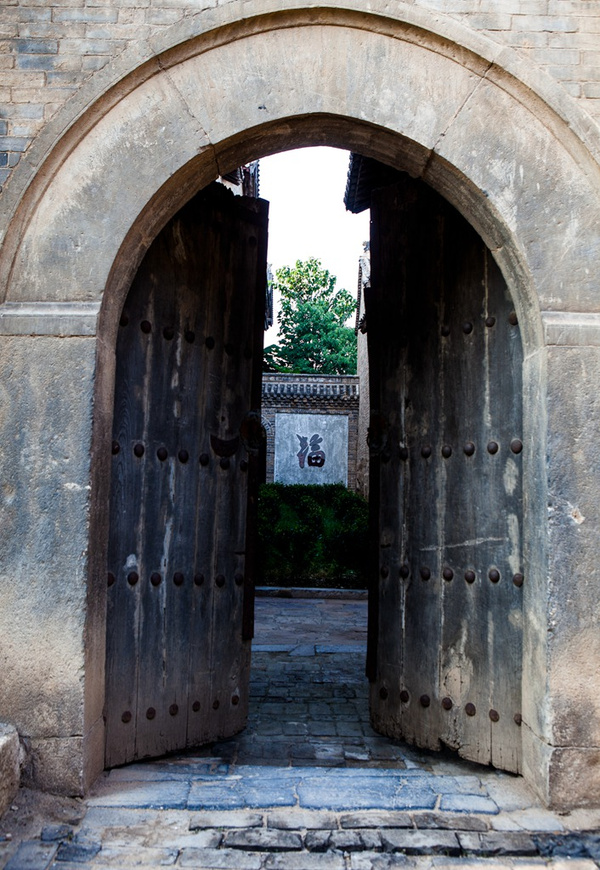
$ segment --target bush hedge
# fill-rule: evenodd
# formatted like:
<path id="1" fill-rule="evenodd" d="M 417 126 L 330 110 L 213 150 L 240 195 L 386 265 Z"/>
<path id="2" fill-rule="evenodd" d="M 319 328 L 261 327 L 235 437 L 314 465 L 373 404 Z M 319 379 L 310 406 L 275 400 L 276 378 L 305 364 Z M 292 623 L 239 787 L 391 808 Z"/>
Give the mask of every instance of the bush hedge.
<path id="1" fill-rule="evenodd" d="M 366 588 L 366 575 L 368 522 L 368 504 L 363 498 L 340 485 L 287 485 L 277 483 L 261 485 L 259 495 L 259 523 L 258 584 L 272 586 L 326 586 L 356 588 Z"/>

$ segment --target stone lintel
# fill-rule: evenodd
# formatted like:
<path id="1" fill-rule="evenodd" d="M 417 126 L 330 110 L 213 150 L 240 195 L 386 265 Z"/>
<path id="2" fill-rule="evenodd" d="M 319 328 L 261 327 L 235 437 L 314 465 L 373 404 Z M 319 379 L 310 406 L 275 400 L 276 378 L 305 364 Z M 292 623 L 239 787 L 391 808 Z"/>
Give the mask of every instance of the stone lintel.
<path id="1" fill-rule="evenodd" d="M 32 302 L 26 303 L 6 302 L 0 306 L 0 335 L 25 335 L 92 336 L 96 334 L 97 319 L 100 306 L 99 302 Z"/>

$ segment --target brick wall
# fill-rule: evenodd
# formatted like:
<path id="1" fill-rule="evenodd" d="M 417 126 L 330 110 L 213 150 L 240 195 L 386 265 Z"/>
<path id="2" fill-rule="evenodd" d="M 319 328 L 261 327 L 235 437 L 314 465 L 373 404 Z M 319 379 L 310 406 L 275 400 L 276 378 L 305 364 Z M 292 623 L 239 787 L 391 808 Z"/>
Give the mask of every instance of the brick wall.
<path id="1" fill-rule="evenodd" d="M 0 0 L 0 185 L 5 184 L 12 170 L 42 127 L 83 83 L 121 53 L 133 42 L 152 38 L 162 29 L 206 8 L 232 3 L 242 5 L 240 0 L 72 0 Z M 600 126 L 600 0 L 415 0 L 415 6 L 446 14 L 499 42 L 515 48 L 560 83 Z"/>
<path id="2" fill-rule="evenodd" d="M 357 376 L 301 375 L 286 375 L 264 374 L 262 392 L 262 415 L 267 435 L 267 465 L 266 478 L 267 482 L 273 482 L 275 453 L 275 415 L 279 413 L 294 413 L 348 416 L 348 489 L 356 490 L 357 475 L 357 451 L 359 400 L 359 380 Z"/>

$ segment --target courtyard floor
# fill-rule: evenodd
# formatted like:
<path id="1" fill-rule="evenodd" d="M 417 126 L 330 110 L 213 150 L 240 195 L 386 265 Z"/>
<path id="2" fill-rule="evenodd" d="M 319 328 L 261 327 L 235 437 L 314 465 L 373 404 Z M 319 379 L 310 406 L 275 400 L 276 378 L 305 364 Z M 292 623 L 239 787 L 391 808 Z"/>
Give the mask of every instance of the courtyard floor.
<path id="1" fill-rule="evenodd" d="M 258 597 L 248 728 L 241 735 L 200 749 L 104 773 L 85 802 L 44 799 L 43 808 L 25 824 L 18 803 L 0 821 L 0 866 L 8 870 L 69 870 L 172 866 L 206 870 L 222 868 L 245 870 L 382 870 L 395 867 L 433 868 L 471 866 L 584 870 L 600 864 L 600 811 L 578 811 L 560 816 L 543 808 L 521 778 L 459 760 L 454 755 L 423 752 L 380 736 L 370 728 L 364 662 L 366 638 L 366 602 L 362 600 Z"/>

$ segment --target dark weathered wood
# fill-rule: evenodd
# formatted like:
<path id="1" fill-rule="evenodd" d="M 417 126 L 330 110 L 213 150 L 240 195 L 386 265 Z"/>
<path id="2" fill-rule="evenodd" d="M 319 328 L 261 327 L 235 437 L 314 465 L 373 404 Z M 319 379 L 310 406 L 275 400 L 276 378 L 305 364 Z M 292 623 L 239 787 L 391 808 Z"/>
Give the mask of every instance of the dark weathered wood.
<path id="1" fill-rule="evenodd" d="M 260 412 L 261 333 L 266 275 L 267 203 L 233 196 L 217 185 L 196 196 L 164 229 L 148 251 L 126 301 L 117 349 L 114 437 L 121 445 L 113 464 L 109 569 L 118 579 L 110 588 L 107 654 L 107 767 L 233 734 L 245 726 L 250 656 L 249 639 L 243 636 L 242 617 L 246 580 L 246 539 L 254 536 L 246 521 L 254 518 L 256 474 L 248 474 L 253 463 L 239 431 L 249 411 Z M 227 459 L 215 453 L 214 444 L 229 443 Z M 126 579 L 134 569 L 140 578 L 133 586 Z M 144 444 L 144 455 L 135 457 L 134 444 Z M 131 721 L 121 721 L 126 710 L 131 712 Z"/>
<path id="2" fill-rule="evenodd" d="M 477 234 L 453 209 L 425 185 L 408 180 L 374 195 L 372 213 L 372 288 L 367 304 L 372 403 L 377 405 L 388 429 L 388 457 L 382 453 L 374 467 L 371 488 L 373 515 L 379 525 L 378 632 L 376 676 L 372 688 L 372 715 L 375 728 L 426 747 L 450 746 L 467 758 L 518 772 L 522 740 L 513 716 L 521 710 L 521 589 L 513 584 L 513 574 L 522 573 L 522 509 L 521 456 L 510 451 L 510 440 L 521 437 L 521 346 L 518 325 L 511 323 L 512 301 L 500 272 Z M 463 451 L 467 441 L 476 445 L 472 456 Z M 474 571 L 474 583 L 465 581 L 465 572 Z M 499 571 L 499 582 L 490 581 L 490 571 Z M 403 564 L 409 567 L 408 577 L 400 576 Z"/>

